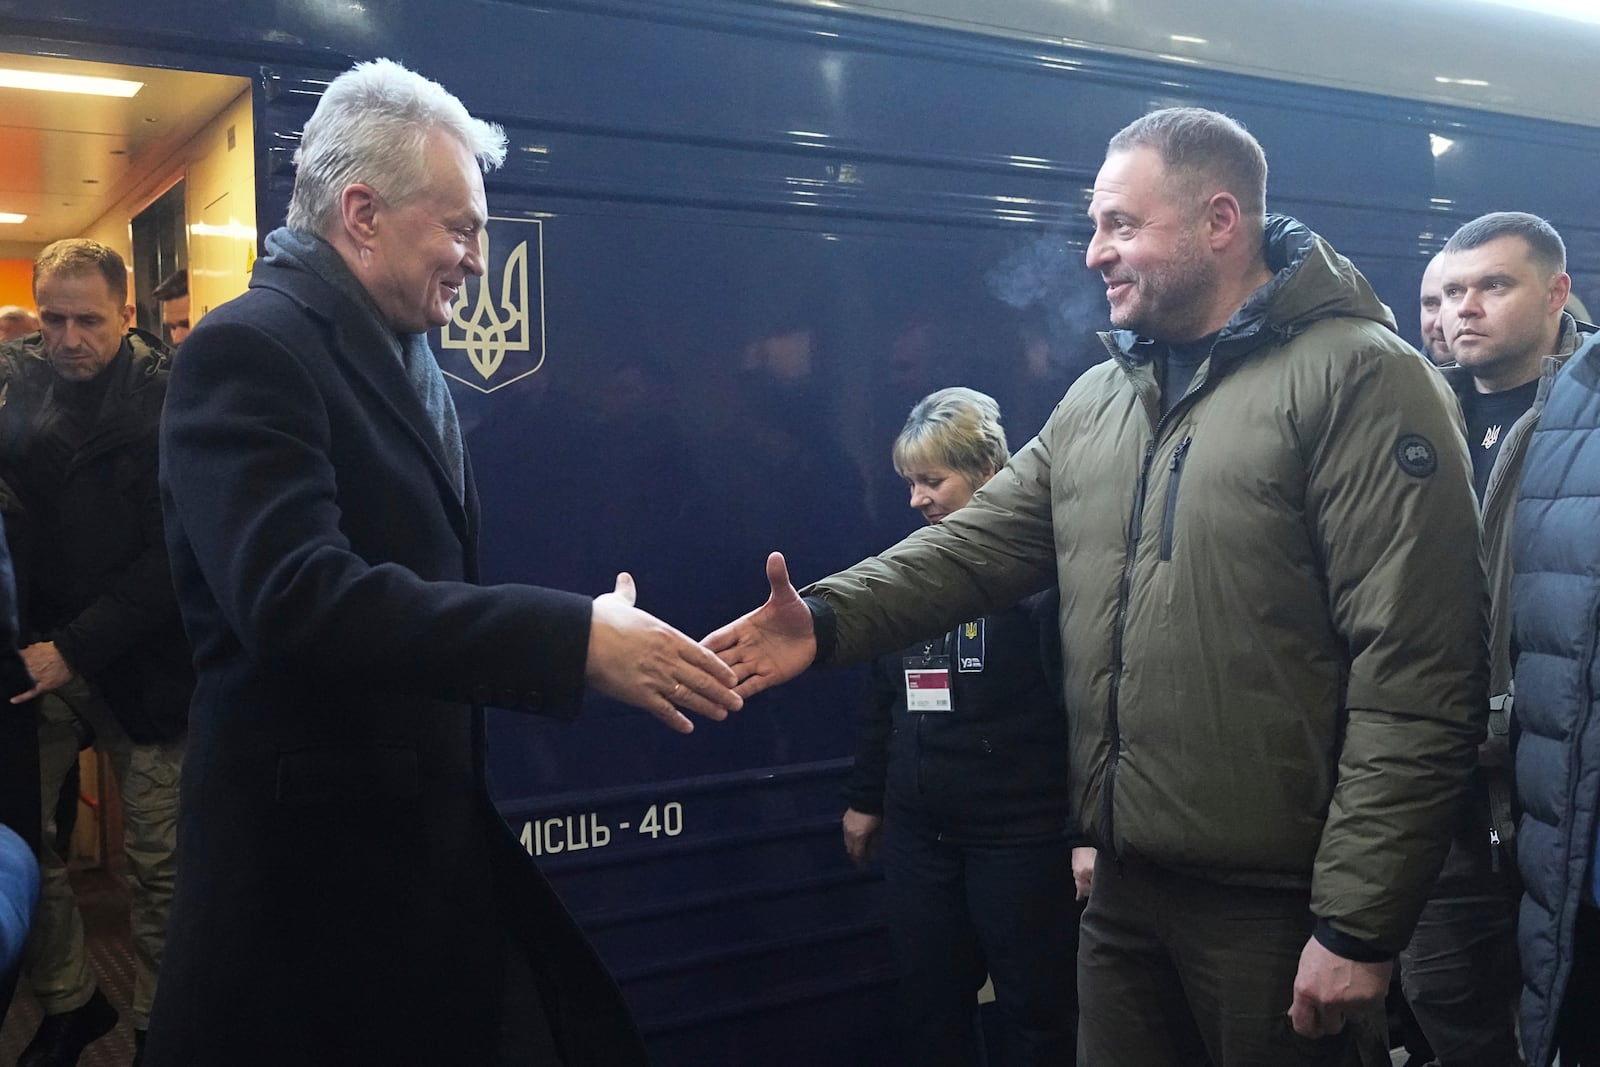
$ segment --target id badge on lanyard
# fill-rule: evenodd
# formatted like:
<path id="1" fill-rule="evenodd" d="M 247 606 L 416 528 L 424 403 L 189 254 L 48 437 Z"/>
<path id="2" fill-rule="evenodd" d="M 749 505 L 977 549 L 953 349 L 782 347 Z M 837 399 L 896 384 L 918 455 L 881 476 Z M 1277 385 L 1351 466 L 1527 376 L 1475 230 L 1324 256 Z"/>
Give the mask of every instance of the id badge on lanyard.
<path id="1" fill-rule="evenodd" d="M 902 663 L 904 675 L 906 707 L 909 713 L 947 713 L 953 711 L 953 695 L 951 687 L 950 657 L 948 653 L 948 634 L 943 643 L 943 654 L 934 655 L 935 641 L 924 646 L 922 654 L 903 657 Z"/>
<path id="2" fill-rule="evenodd" d="M 951 674 L 951 634 L 946 634 L 941 644 L 932 641 L 924 646 L 923 654 L 903 657 L 906 705 L 909 713 L 947 713 L 954 710 Z M 980 619 L 964 624 L 955 631 L 956 661 L 958 672 L 974 673 L 983 671 L 985 653 L 984 638 L 984 620 Z M 934 647 L 941 647 L 941 654 L 934 655 Z"/>

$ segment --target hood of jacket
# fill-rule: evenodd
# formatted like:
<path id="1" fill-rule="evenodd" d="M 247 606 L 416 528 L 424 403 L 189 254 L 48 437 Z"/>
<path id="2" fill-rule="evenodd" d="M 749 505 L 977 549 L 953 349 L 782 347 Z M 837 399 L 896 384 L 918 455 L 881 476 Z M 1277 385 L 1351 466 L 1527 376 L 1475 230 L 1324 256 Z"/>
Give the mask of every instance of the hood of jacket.
<path id="1" fill-rule="evenodd" d="M 1366 319 L 1395 332 L 1395 317 L 1352 263 L 1304 224 L 1286 215 L 1267 215 L 1263 236 L 1263 258 L 1272 275 L 1230 318 L 1219 334 L 1212 353 L 1213 374 L 1264 343 L 1280 343 L 1291 339 L 1315 322 L 1334 317 Z M 1134 364 L 1148 362 L 1152 349 L 1150 339 L 1128 330 L 1114 330 L 1104 335 L 1117 359 Z"/>

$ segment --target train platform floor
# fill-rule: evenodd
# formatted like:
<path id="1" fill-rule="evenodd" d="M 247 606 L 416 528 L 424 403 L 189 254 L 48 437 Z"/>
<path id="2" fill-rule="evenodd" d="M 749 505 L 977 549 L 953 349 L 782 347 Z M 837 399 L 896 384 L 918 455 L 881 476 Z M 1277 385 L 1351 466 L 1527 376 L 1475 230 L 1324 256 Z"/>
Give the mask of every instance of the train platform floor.
<path id="1" fill-rule="evenodd" d="M 100 987 L 122 1015 L 114 1031 L 88 1046 L 79 1061 L 79 1067 L 124 1067 L 132 1061 L 133 1037 L 127 1014 L 134 980 L 131 936 L 128 923 L 127 890 L 120 876 L 102 868 L 75 872 L 72 879 L 85 920 L 87 945 L 91 967 Z M 37 1027 L 42 1014 L 24 978 L 0 1029 L 0 1067 L 14 1067 L 18 1056 Z M 1393 1063 L 1398 1067 L 1408 1062 L 1404 1050 L 1393 1053 Z"/>
<path id="2" fill-rule="evenodd" d="M 86 945 L 92 970 L 100 987 L 122 1016 L 113 1032 L 89 1045 L 79 1059 L 79 1067 L 124 1067 L 131 1062 L 134 1050 L 133 1033 L 127 1017 L 134 983 L 132 944 L 128 918 L 128 892 L 119 875 L 102 868 L 75 872 L 71 877 L 85 921 Z M 39 1024 L 42 1014 L 24 977 L 19 983 L 14 1001 L 0 1026 L 0 1067 L 12 1067 Z"/>

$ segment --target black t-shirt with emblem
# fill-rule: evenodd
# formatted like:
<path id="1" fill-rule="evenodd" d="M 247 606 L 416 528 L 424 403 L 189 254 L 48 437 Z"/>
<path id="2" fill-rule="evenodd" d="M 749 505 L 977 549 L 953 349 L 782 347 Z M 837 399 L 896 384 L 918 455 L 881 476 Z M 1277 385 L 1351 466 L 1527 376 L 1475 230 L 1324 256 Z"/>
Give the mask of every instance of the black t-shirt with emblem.
<path id="1" fill-rule="evenodd" d="M 1531 408 L 1536 397 L 1538 383 L 1538 379 L 1501 392 L 1485 393 L 1470 391 L 1460 394 L 1467 433 L 1467 440 L 1472 459 L 1476 494 L 1481 504 L 1502 442 L 1514 423 Z"/>

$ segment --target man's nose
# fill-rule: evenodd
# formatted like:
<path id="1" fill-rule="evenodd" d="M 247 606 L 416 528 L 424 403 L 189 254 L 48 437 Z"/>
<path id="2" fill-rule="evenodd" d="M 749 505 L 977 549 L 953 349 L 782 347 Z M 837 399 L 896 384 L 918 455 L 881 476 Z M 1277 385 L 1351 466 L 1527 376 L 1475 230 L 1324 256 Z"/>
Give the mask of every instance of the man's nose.
<path id="1" fill-rule="evenodd" d="M 1097 232 L 1091 238 L 1087 246 L 1085 256 L 1085 265 L 1092 270 L 1102 270 L 1111 259 L 1110 250 L 1110 242 L 1102 237 L 1101 233 Z"/>

